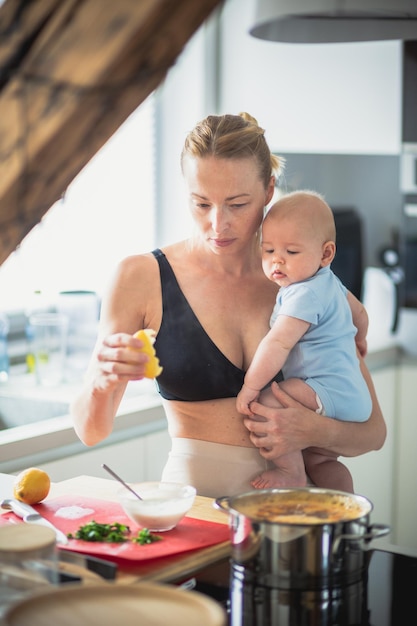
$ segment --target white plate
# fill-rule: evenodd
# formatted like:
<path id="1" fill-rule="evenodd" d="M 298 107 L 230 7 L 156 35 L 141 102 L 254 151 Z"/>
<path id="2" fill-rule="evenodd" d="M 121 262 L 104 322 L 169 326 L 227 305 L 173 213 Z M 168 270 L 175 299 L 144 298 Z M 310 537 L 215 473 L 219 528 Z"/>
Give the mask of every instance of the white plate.
<path id="1" fill-rule="evenodd" d="M 117 624 L 128 626 L 182 626 L 189 624 L 197 624 L 201 626 L 226 626 L 226 614 L 222 607 L 213 600 L 198 592 L 185 590 L 172 586 L 156 583 L 139 583 L 132 585 L 120 586 L 113 583 L 104 583 L 99 585 L 91 584 L 85 586 L 73 585 L 35 594 L 9 608 L 3 618 L 5 626 L 50 626 L 55 623 L 61 626 L 73 626 L 78 623 L 87 626 L 113 626 Z"/>

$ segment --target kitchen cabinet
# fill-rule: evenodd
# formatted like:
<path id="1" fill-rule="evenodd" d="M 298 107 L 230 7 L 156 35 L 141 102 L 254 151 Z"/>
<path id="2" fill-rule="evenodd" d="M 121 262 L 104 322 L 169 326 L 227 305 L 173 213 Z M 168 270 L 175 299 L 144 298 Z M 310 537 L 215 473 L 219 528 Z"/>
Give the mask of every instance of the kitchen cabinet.
<path id="1" fill-rule="evenodd" d="M 358 457 L 342 459 L 353 475 L 355 492 L 370 499 L 374 506 L 372 517 L 372 522 L 384 523 L 390 525 L 393 531 L 389 537 L 390 542 L 397 543 L 396 534 L 393 524 L 394 465 L 394 456 L 396 445 L 395 439 L 396 435 L 395 417 L 396 413 L 396 390 L 398 371 L 397 366 L 393 365 L 372 371 L 372 377 L 377 395 L 387 426 L 387 439 L 381 450 L 373 451 Z"/>
<path id="2" fill-rule="evenodd" d="M 390 525 L 392 530 L 388 538 L 390 543 L 407 548 L 417 548 L 417 498 L 415 485 L 417 472 L 417 456 L 415 451 L 417 438 L 417 421 L 415 415 L 415 390 L 417 378 L 417 362 L 415 358 L 402 355 L 399 362 L 371 372 L 376 391 L 387 426 L 387 438 L 382 450 L 368 453 L 359 457 L 343 460 L 352 473 L 356 492 L 365 495 L 375 504 L 371 521 Z"/>
<path id="3" fill-rule="evenodd" d="M 397 543 L 404 546 L 417 547 L 417 492 L 416 488 L 417 462 L 416 445 L 417 437 L 416 398 L 417 370 L 417 361 L 404 361 L 399 365 L 398 404 L 399 418 L 397 428 L 397 437 L 396 454 L 397 462 L 394 469 L 396 489 L 394 493 L 393 510 L 395 527 L 397 531 Z"/>
<path id="4" fill-rule="evenodd" d="M 266 137 L 273 150 L 279 153 L 306 153 L 398 155 L 401 147 L 402 51 L 401 42 L 397 41 L 333 44 L 288 44 L 259 40 L 248 34 L 253 21 L 254 3 L 249 0 L 228 0 L 223 7 L 220 29 L 220 48 L 222 52 L 220 68 L 220 113 L 250 112 L 266 130 Z"/>

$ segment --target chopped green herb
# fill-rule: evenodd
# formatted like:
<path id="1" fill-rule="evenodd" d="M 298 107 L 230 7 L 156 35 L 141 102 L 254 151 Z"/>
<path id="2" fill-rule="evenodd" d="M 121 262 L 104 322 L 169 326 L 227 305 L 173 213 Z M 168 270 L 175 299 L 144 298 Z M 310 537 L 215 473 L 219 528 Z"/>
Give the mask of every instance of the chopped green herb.
<path id="1" fill-rule="evenodd" d="M 139 531 L 138 532 L 136 537 L 132 538 L 132 542 L 137 544 L 144 545 L 156 542 L 162 539 L 161 537 L 157 535 L 153 535 L 147 528 L 144 528 Z"/>
<path id="2" fill-rule="evenodd" d="M 130 532 L 130 528 L 126 525 L 118 523 L 108 524 L 99 523 L 93 520 L 82 527 L 81 525 L 74 535 L 70 532 L 67 536 L 71 539 L 75 538 L 86 541 L 93 542 L 123 543 L 128 540 L 127 536 Z"/>
<path id="3" fill-rule="evenodd" d="M 79 527 L 75 534 L 68 533 L 68 539 L 78 539 L 90 542 L 122 543 L 129 540 L 130 527 L 116 522 L 112 524 L 105 524 L 92 521 Z M 153 535 L 148 529 L 144 528 L 137 532 L 137 536 L 131 538 L 132 543 L 144 545 L 153 543 L 162 539 L 159 535 Z"/>

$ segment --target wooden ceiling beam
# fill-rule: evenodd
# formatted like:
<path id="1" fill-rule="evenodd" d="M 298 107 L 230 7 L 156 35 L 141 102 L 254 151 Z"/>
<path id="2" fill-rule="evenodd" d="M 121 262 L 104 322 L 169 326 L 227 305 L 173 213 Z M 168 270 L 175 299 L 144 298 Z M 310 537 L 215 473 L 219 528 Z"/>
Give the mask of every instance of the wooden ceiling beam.
<path id="1" fill-rule="evenodd" d="M 215 0 L 82 0 L 6 0 L 0 11 L 0 264 L 5 260 L 48 210 L 62 195 L 73 179 L 127 118 L 160 84 L 189 39 L 220 2 Z"/>

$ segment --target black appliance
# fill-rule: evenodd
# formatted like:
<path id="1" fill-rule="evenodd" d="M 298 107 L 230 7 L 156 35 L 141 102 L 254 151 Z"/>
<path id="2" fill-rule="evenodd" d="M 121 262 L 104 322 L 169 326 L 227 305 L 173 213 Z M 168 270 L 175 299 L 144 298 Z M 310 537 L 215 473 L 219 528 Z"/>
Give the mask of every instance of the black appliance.
<path id="1" fill-rule="evenodd" d="M 404 304 L 406 307 L 417 308 L 417 237 L 408 239 L 404 242 Z"/>
<path id="2" fill-rule="evenodd" d="M 417 40 L 403 41 L 402 107 L 402 146 L 400 174 L 400 187 L 403 194 L 404 210 L 404 220 L 401 237 L 401 250 L 402 256 L 401 260 L 404 270 L 404 283 L 402 297 L 403 306 L 411 308 L 417 308 L 417 117 L 416 112 L 417 108 Z"/>
<path id="3" fill-rule="evenodd" d="M 352 208 L 340 208 L 332 208 L 334 216 L 336 228 L 336 255 L 331 265 L 331 269 L 351 292 L 359 299 L 361 299 L 363 274 L 364 269 L 363 262 L 363 243 L 362 222 L 360 217 L 356 210 Z"/>
<path id="4" fill-rule="evenodd" d="M 414 623 L 417 582 L 417 556 L 382 550 L 368 550 L 367 555 L 367 568 L 357 579 L 346 584 L 336 584 L 314 589 L 284 589 L 265 587 L 257 584 L 255 579 L 248 577 L 228 559 L 201 571 L 195 575 L 196 584 L 195 589 L 209 596 L 217 601 L 226 609 L 229 626 L 398 626 L 408 623 Z"/>

